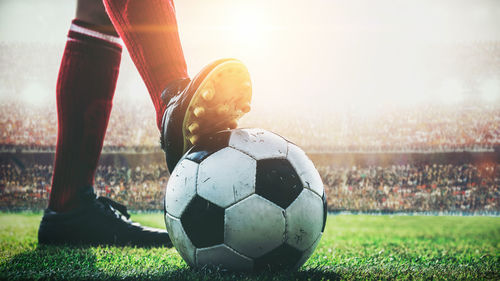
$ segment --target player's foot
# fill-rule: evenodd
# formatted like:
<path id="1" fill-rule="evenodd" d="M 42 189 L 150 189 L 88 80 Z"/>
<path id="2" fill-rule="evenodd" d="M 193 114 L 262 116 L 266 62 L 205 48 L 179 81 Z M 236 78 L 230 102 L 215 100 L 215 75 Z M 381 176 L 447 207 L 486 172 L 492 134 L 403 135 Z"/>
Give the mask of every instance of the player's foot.
<path id="1" fill-rule="evenodd" d="M 131 221 L 127 212 L 126 207 L 105 197 L 99 197 L 95 195 L 92 187 L 84 187 L 80 195 L 80 204 L 78 209 L 65 213 L 58 213 L 49 209 L 46 209 L 39 228 L 38 237 L 39 244 L 54 245 L 64 244 L 67 245 L 101 245 L 136 246 L 140 247 L 159 246 L 171 247 L 172 243 L 167 232 L 163 230 L 145 227 Z"/>
<path id="2" fill-rule="evenodd" d="M 186 80 L 175 81 L 168 85 L 162 95 L 163 100 L 167 103 L 167 108 L 163 116 L 161 138 L 162 147 L 166 154 L 167 165 L 171 172 L 184 153 L 197 143 L 201 136 L 222 130 L 236 128 L 238 119 L 250 110 L 250 103 L 252 94 L 250 77 L 247 69 L 241 61 L 234 59 L 222 59 L 214 62 L 205 67 L 192 81 Z"/>

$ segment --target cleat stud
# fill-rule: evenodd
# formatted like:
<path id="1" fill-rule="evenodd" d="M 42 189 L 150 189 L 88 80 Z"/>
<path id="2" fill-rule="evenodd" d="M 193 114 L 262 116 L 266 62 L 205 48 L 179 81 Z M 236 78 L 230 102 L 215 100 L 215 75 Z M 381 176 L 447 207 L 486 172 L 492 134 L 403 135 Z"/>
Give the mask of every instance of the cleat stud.
<path id="1" fill-rule="evenodd" d="M 208 90 L 205 90 L 202 94 L 203 99 L 207 101 L 208 101 L 212 100 L 214 96 L 214 92 L 210 90 L 206 89 Z"/>
<path id="2" fill-rule="evenodd" d="M 188 129 L 191 134 L 194 134 L 198 132 L 200 127 L 198 123 L 194 122 L 188 126 Z"/>
<path id="3" fill-rule="evenodd" d="M 193 112 L 196 117 L 200 117 L 204 115 L 205 111 L 206 110 L 202 107 L 196 107 Z"/>
<path id="4" fill-rule="evenodd" d="M 194 145 L 198 142 L 199 138 L 199 136 L 197 135 L 192 135 L 189 139 L 190 142 Z"/>
<path id="5" fill-rule="evenodd" d="M 238 124 L 237 120 L 232 120 L 228 123 L 229 129 L 236 129 L 238 125 Z"/>
<path id="6" fill-rule="evenodd" d="M 250 111 L 251 107 L 249 103 L 246 103 L 246 104 L 242 106 L 241 111 L 245 113 L 248 113 Z"/>
<path id="7" fill-rule="evenodd" d="M 228 113 L 229 111 L 229 107 L 226 105 L 221 105 L 221 106 L 217 108 L 217 113 L 221 115 L 224 114 Z"/>

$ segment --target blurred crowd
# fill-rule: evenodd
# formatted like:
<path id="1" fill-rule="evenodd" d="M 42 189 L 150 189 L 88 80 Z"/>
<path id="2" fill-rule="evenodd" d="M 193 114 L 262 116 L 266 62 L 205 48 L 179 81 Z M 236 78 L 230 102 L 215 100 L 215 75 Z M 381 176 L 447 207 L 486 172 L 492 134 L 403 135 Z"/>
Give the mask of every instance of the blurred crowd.
<path id="1" fill-rule="evenodd" d="M 152 164 L 147 166 L 138 166 L 133 168 L 129 168 L 124 166 L 106 166 L 100 165 L 96 172 L 94 185 L 94 189 L 97 195 L 109 197 L 126 205 L 131 209 L 136 210 L 162 210 L 164 189 L 168 178 L 168 172 L 163 165 Z M 0 209 L 15 210 L 40 210 L 46 208 L 51 189 L 52 165 L 36 165 L 21 168 L 17 165 L 4 163 L 0 165 Z"/>
<path id="2" fill-rule="evenodd" d="M 383 167 L 376 166 L 356 167 L 358 166 L 347 167 L 319 166 L 318 169 L 325 185 L 329 211 L 415 211 L 420 212 L 425 211 L 500 212 L 500 164 L 486 164 L 482 165 L 464 164 L 456 165 L 430 164 L 428 165 L 399 165 Z M 151 164 L 146 166 L 127 167 L 123 166 L 100 166 L 97 170 L 94 187 L 98 195 L 109 197 L 124 204 L 133 210 L 162 210 L 163 204 L 164 189 L 168 180 L 168 173 L 164 165 Z M 25 209 L 38 210 L 45 208 L 49 197 L 52 166 L 36 165 L 20 168 L 16 165 L 3 163 L 0 168 L 0 210 L 21 210 Z"/>
<path id="3" fill-rule="evenodd" d="M 344 168 L 323 166 L 319 170 L 325 185 L 329 208 L 333 210 L 370 211 L 378 210 L 395 211 L 500 211 L 500 164 L 473 165 L 469 164 L 454 165 L 450 164 L 433 164 L 431 165 L 395 165 L 388 167 L 373 166 Z"/>
<path id="4" fill-rule="evenodd" d="M 465 104 L 451 106 L 426 104 L 416 105 L 409 108 L 398 106 L 388 107 L 372 112 L 360 112 L 355 109 L 335 112 L 296 115 L 290 114 L 282 114 L 275 119 L 271 111 L 249 116 L 242 125 L 264 128 L 278 133 L 299 145 L 308 152 L 442 152 L 469 151 L 490 151 L 500 145 L 500 105 L 477 104 L 473 105 Z"/>
<path id="5" fill-rule="evenodd" d="M 43 105 L 34 106 L 18 101 L 13 100 L 1 104 L 0 125 L 2 129 L 0 139 L 0 144 L 3 150 L 13 150 L 22 148 L 25 151 L 54 151 L 57 139 L 57 115 L 55 106 Z M 114 106 L 109 123 L 104 145 L 106 151 L 126 151 L 131 149 L 138 151 L 152 149 L 159 146 L 159 134 L 154 121 L 154 114 L 152 110 L 152 105 L 140 103 L 131 107 L 130 104 L 118 103 Z"/>
<path id="6" fill-rule="evenodd" d="M 368 109 L 342 103 L 341 94 L 334 104 L 325 104 L 321 101 L 288 101 L 296 104 L 283 104 L 266 101 L 255 108 L 240 121 L 240 127 L 258 127 L 278 133 L 308 152 L 326 153 L 333 152 L 366 153 L 459 152 L 463 151 L 482 152 L 500 149 L 500 105 L 497 100 L 489 102 L 479 101 L 477 83 L 486 77 L 500 77 L 500 41 L 459 45 L 443 48 L 442 53 L 454 52 L 451 56 L 437 56 L 431 70 L 438 66 L 449 69 L 448 76 L 458 76 L 470 93 L 467 99 L 460 103 L 443 102 L 403 105 L 370 105 Z M 427 165 L 413 164 L 393 166 L 322 166 L 318 167 L 325 184 L 330 210 L 449 211 L 500 211 L 499 194 L 500 164 L 431 164 Z M 0 43 L 0 63 L 9 67 L 0 68 L 0 93 L 3 97 L 0 106 L 0 152 L 4 154 L 25 152 L 33 154 L 40 152 L 54 153 L 57 139 L 57 116 L 54 89 L 63 46 Z M 161 151 L 153 106 L 147 99 L 144 88 L 137 88 L 138 75 L 132 64 L 122 69 L 120 75 L 121 83 L 117 90 L 103 149 L 103 153 L 145 153 Z M 117 200 L 136 210 L 159 210 L 163 207 L 162 198 L 168 175 L 164 165 L 151 164 L 144 166 L 100 166 L 96 174 L 95 189 L 98 194 Z M 52 166 L 0 161 L 0 209 L 42 209 L 46 207 L 50 192 Z M 137 91 L 146 98 L 136 102 Z M 120 99 L 127 95 L 128 99 Z"/>
<path id="7" fill-rule="evenodd" d="M 490 89 L 493 100 L 481 100 L 481 82 L 500 75 L 500 41 L 485 41 L 436 46 L 430 46 L 433 56 L 429 57 L 429 71 L 441 69 L 424 95 L 432 93 L 451 76 L 457 78 L 462 86 L 456 89 L 457 95 L 465 94 L 467 98 L 458 105 L 431 97 L 427 103 L 417 104 L 384 106 L 371 111 L 380 105 L 376 100 L 366 108 L 360 107 L 356 102 L 344 103 L 343 96 L 350 93 L 333 93 L 339 98 L 332 101 L 293 101 L 289 104 L 267 100 L 256 105 L 241 121 L 242 127 L 258 127 L 273 131 L 296 143 L 309 152 L 401 152 L 488 151 L 500 146 L 500 107 L 497 88 Z M 0 95 L 9 99 L 2 98 L 0 105 L 0 151 L 54 151 L 57 133 L 57 119 L 54 90 L 63 46 L 26 43 L 10 43 L 0 42 L 0 64 L 8 66 L 0 69 Z M 133 64 L 124 63 L 121 68 L 119 81 L 104 146 L 104 152 L 159 152 L 159 133 L 156 127 L 154 110 Z M 259 91 L 261 98 L 268 93 Z"/>
<path id="8" fill-rule="evenodd" d="M 435 152 L 470 151 L 490 151 L 500 145 L 500 106 L 484 104 L 455 106 L 431 105 L 427 104 L 410 108 L 397 107 L 385 109 L 383 114 L 361 114 L 355 111 L 350 111 L 299 115 L 290 113 L 265 112 L 257 111 L 248 115 L 240 124 L 244 127 L 260 127 L 277 133 L 296 143 L 308 152 Z M 31 107 L 14 102 L 1 104 L 0 125 L 2 129 L 0 137 L 0 150 L 7 151 L 21 149 L 25 151 L 53 151 L 56 143 L 57 123 L 55 107 Z M 130 104 L 116 103 L 113 109 L 104 144 L 104 152 L 150 152 L 159 151 L 159 134 L 155 124 L 152 106 L 147 104 L 132 106 Z"/>

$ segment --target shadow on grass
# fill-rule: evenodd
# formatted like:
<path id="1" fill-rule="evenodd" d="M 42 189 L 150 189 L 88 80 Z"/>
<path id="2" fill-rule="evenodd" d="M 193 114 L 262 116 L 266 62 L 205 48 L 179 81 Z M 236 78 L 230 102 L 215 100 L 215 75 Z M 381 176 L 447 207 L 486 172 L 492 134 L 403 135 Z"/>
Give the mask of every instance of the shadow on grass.
<path id="1" fill-rule="evenodd" d="M 201 277 L 201 279 L 210 280 L 216 279 L 217 280 L 340 280 L 341 276 L 336 273 L 320 268 L 315 268 L 299 271 L 291 271 L 287 270 L 279 271 L 266 271 L 255 273 L 234 273 L 216 270 L 204 269 L 198 270 L 194 269 L 189 271 L 197 273 L 197 277 Z"/>
<path id="2" fill-rule="evenodd" d="M 188 280 L 192 281 L 203 280 L 269 280 L 312 280 L 310 281 L 319 280 L 340 280 L 341 276 L 333 272 L 330 272 L 319 269 L 312 269 L 301 271 L 265 271 L 257 273 L 240 273 L 224 271 L 213 269 L 196 269 L 185 268 L 167 272 L 157 275 L 139 276 L 131 277 L 131 279 L 148 280 Z"/>
<path id="3" fill-rule="evenodd" d="M 186 268 L 177 268 L 165 271 L 160 269 L 155 272 L 144 272 L 140 270 L 136 271 L 132 268 L 122 267 L 128 273 L 120 272 L 118 267 L 114 272 L 106 272 L 97 266 L 97 259 L 91 247 L 44 246 L 40 246 L 36 249 L 24 252 L 11 257 L 0 264 L 0 279 L 11 280 L 22 280 L 31 279 L 44 280 L 48 279 L 53 280 L 339 280 L 341 276 L 333 272 L 319 268 L 309 269 L 301 271 L 281 271 L 271 272 L 267 271 L 256 273 L 237 273 L 224 271 L 213 268 L 194 269 Z M 112 249 L 109 254 L 114 254 Z"/>
<path id="4" fill-rule="evenodd" d="M 12 280 L 29 279 L 85 279 L 92 278 L 96 273 L 96 266 L 95 268 L 96 259 L 89 247 L 74 247 L 40 246 L 37 249 L 24 252 L 16 255 L 7 260 L 0 265 L 0 279 Z"/>

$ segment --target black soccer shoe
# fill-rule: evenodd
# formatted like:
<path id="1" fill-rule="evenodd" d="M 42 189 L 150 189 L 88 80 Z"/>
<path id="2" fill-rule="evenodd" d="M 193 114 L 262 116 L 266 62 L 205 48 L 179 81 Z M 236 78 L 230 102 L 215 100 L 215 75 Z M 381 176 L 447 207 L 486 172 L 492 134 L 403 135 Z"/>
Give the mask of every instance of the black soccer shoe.
<path id="1" fill-rule="evenodd" d="M 232 129 L 237 127 L 237 120 L 250 110 L 250 103 L 252 94 L 250 77 L 247 69 L 243 63 L 235 59 L 222 59 L 209 64 L 196 75 L 192 81 L 187 80 L 178 80 L 169 84 L 162 94 L 162 99 L 168 105 L 162 120 L 161 141 L 162 148 L 165 152 L 168 169 L 172 172 L 177 163 L 185 152 L 198 142 L 201 136 L 226 129 Z"/>
<path id="2" fill-rule="evenodd" d="M 106 197 L 97 197 L 93 191 L 93 187 L 84 187 L 80 195 L 80 207 L 76 210 L 65 213 L 58 213 L 49 209 L 46 209 L 39 228 L 38 237 L 39 244 L 52 245 L 107 245 L 126 246 L 149 247 L 158 246 L 173 247 L 167 231 L 142 226 L 129 220 L 130 215 L 127 212 L 126 207 Z"/>

